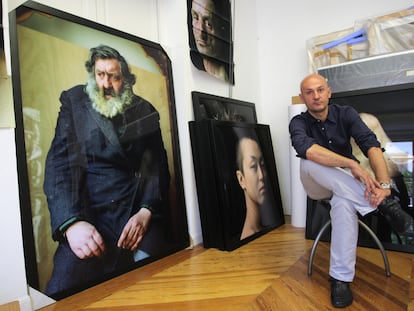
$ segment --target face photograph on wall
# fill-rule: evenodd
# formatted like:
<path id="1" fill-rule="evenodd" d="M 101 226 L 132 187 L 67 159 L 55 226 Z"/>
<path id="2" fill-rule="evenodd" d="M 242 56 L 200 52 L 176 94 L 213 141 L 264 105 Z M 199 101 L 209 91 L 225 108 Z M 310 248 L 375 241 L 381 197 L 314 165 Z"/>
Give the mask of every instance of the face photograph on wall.
<path id="1" fill-rule="evenodd" d="M 18 156 L 20 178 L 25 255 L 29 285 L 55 299 L 60 299 L 189 246 L 183 190 L 172 84 L 171 65 L 168 57 L 159 45 L 103 26 L 88 22 L 38 4 L 31 4 L 18 7 L 10 21 L 15 27 L 15 41 L 19 58 L 15 54 L 11 60 L 18 64 L 20 80 L 15 83 L 20 86 L 20 97 L 16 99 L 16 114 L 20 114 L 22 124 L 18 124 L 17 143 L 21 152 Z"/>
<path id="2" fill-rule="evenodd" d="M 190 50 L 190 56 L 194 66 L 198 69 L 204 71 L 217 78 L 234 84 L 233 65 L 233 58 L 231 32 L 231 15 L 230 2 L 227 0 L 187 0 L 188 12 L 188 27 Z"/>

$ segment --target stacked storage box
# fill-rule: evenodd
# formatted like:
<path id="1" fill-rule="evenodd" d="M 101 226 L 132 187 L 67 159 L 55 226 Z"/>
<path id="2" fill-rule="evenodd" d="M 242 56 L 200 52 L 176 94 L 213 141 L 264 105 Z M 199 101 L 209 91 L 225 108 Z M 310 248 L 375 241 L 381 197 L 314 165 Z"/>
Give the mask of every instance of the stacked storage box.
<path id="1" fill-rule="evenodd" d="M 364 19 L 355 22 L 354 27 L 315 37 L 307 41 L 307 48 L 310 72 L 317 72 L 318 68 L 339 64 L 372 56 L 405 51 L 410 50 L 414 50 L 414 8 L 410 8 L 388 14 Z"/>

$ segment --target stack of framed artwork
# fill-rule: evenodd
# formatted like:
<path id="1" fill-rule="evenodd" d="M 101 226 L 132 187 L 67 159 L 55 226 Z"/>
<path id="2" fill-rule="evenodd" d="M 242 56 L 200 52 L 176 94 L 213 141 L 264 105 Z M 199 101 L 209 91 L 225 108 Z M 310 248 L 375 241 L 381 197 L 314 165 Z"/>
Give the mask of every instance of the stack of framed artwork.
<path id="1" fill-rule="evenodd" d="M 192 92 L 195 120 L 189 123 L 195 173 L 204 246 L 230 251 L 284 224 L 284 218 L 273 148 L 269 126 L 256 123 L 256 114 L 254 104 L 223 97 L 196 92 Z M 251 211 L 257 212 L 255 221 L 251 222 Z M 248 159 L 248 167 L 243 166 L 243 159 Z M 253 172 L 254 179 L 249 178 L 249 172 Z M 251 147 L 251 152 L 247 151 L 247 146 Z"/>

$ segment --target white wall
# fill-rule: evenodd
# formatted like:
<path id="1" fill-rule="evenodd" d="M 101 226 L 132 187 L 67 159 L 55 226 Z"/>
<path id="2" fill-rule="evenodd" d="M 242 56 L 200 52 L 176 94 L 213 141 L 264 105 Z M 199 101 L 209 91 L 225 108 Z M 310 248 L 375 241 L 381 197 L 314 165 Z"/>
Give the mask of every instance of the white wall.
<path id="1" fill-rule="evenodd" d="M 24 264 L 22 233 L 20 222 L 19 199 L 17 181 L 17 175 L 16 158 L 14 138 L 14 129 L 0 129 L 0 196 L 1 200 L 0 207 L 0 242 L 1 254 L 0 277 L 1 281 L 0 286 L 0 304 L 18 300 L 27 305 L 28 297 Z"/>
<path id="2" fill-rule="evenodd" d="M 283 203 L 286 211 L 290 213 L 290 198 L 289 157 L 290 143 L 287 130 L 288 122 L 288 108 L 292 96 L 297 94 L 299 81 L 307 74 L 307 61 L 305 47 L 305 41 L 311 37 L 354 26 L 354 20 L 403 8 L 408 7 L 407 0 L 368 0 L 364 1 L 350 0 L 346 2 L 319 0 L 310 1 L 300 0 L 280 3 L 272 0 L 232 0 L 235 16 L 234 21 L 235 73 L 236 85 L 232 87 L 194 68 L 189 60 L 186 18 L 186 1 L 180 0 L 159 1 L 147 0 L 75 0 L 69 1 L 45 0 L 39 2 L 127 32 L 160 43 L 168 53 L 172 61 L 174 85 L 185 192 L 190 235 L 196 244 L 202 241 L 188 127 L 188 121 L 193 119 L 191 96 L 193 90 L 255 102 L 260 123 L 270 124 L 279 174 Z M 7 188 L 1 187 L 2 207 L 2 219 L 10 220 L 7 227 L 0 223 L 0 235 L 9 238 L 0 240 L 2 252 L 2 264 L 0 268 L 0 276 L 2 280 L 13 280 L 17 278 L 16 284 L 0 282 L 0 304 L 19 299 L 23 300 L 28 293 L 23 281 L 24 265 L 21 260 L 22 251 L 21 229 L 18 222 L 20 215 L 17 197 L 18 187 L 15 174 L 11 179 L 2 168 L 0 178 L 0 185 L 6 184 Z M 15 167 L 13 136 L 13 130 L 0 129 L 0 162 L 13 171 Z M 18 0 L 9 0 L 8 4 L 10 11 L 24 1 Z M 5 266 L 6 261 L 11 263 Z"/>

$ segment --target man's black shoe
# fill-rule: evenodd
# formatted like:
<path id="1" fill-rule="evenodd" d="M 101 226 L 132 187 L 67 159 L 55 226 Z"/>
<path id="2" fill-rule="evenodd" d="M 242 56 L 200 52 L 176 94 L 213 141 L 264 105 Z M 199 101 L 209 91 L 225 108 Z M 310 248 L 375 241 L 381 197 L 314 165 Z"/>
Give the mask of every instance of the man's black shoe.
<path id="1" fill-rule="evenodd" d="M 386 198 L 378 207 L 379 211 L 386 219 L 394 230 L 398 233 L 403 233 L 408 231 L 413 224 L 413 220 L 411 216 L 402 209 L 399 203 L 395 199 L 391 198 Z"/>
<path id="2" fill-rule="evenodd" d="M 344 282 L 339 280 L 337 280 L 331 277 L 329 280 L 331 284 L 331 302 L 334 307 L 339 308 L 343 308 L 348 306 L 352 304 L 353 300 L 353 296 L 348 282 Z"/>

